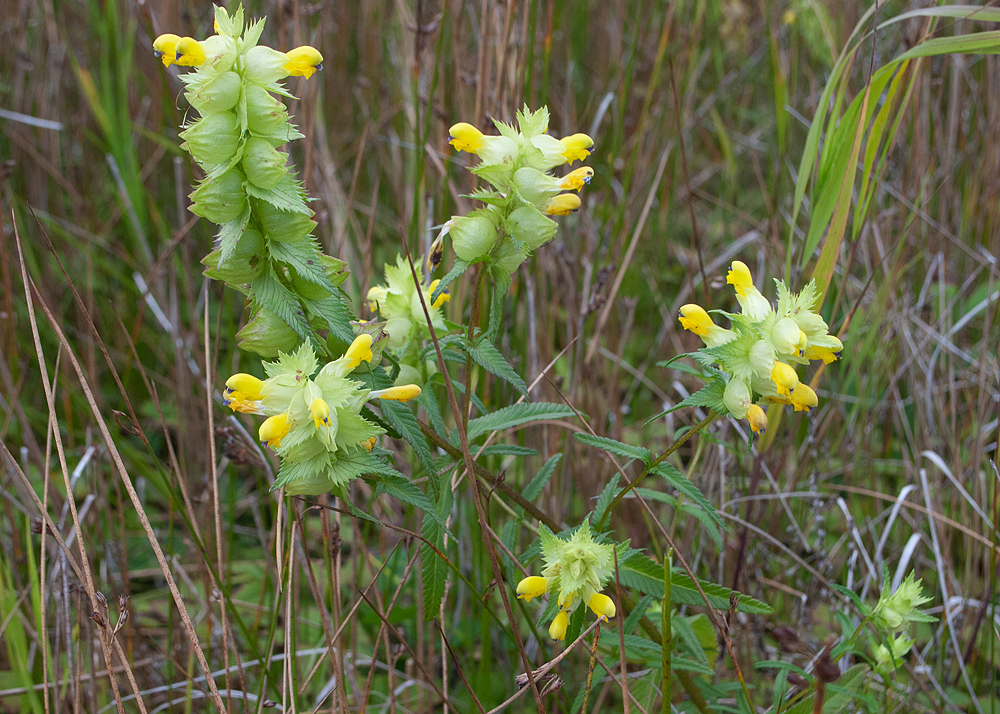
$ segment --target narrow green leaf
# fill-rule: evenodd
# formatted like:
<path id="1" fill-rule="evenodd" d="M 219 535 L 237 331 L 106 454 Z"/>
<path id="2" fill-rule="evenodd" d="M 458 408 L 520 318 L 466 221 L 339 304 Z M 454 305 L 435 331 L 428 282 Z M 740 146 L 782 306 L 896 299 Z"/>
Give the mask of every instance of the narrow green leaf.
<path id="1" fill-rule="evenodd" d="M 619 456 L 629 460 L 639 460 L 648 464 L 652 458 L 652 454 L 650 450 L 643 447 L 633 446 L 610 438 L 582 433 L 575 433 L 574 438 L 583 443 Z"/>
<path id="2" fill-rule="evenodd" d="M 472 420 L 468 423 L 468 437 L 470 441 L 488 432 L 504 430 L 543 420 L 570 418 L 574 416 L 573 410 L 566 405 L 542 402 L 536 403 L 521 402 Z"/>
<path id="3" fill-rule="evenodd" d="M 665 461 L 658 464 L 652 471 L 659 475 L 686 497 L 702 508 L 713 520 L 719 528 L 725 529 L 724 522 L 714 506 L 698 487 L 677 470 L 674 466 Z"/>

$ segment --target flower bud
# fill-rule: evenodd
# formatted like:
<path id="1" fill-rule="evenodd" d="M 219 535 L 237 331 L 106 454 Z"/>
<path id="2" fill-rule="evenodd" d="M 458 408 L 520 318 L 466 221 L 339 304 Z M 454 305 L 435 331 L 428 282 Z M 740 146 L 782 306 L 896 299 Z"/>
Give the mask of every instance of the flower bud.
<path id="1" fill-rule="evenodd" d="M 239 340 L 239 347 L 244 350 L 257 353 L 266 358 L 273 358 L 278 356 L 279 352 L 291 352 L 301 341 L 296 332 L 275 314 L 263 308 L 259 308 L 253 318 L 236 334 Z"/>
<path id="2" fill-rule="evenodd" d="M 463 260 L 471 262 L 488 254 L 497 239 L 497 231 L 490 217 L 484 212 L 476 212 L 467 216 L 459 216 L 451 219 L 452 225 L 449 234 L 451 236 L 455 253 Z"/>
<path id="3" fill-rule="evenodd" d="M 288 76 L 290 72 L 284 67 L 288 61 L 288 56 L 267 46 L 259 45 L 248 50 L 245 56 L 246 77 L 250 82 L 267 87 Z"/>
<path id="4" fill-rule="evenodd" d="M 553 238 L 557 229 L 557 223 L 544 215 L 537 209 L 532 206 L 521 206 L 510 213 L 505 224 L 507 233 L 516 240 L 526 244 L 530 250 L 536 250 Z"/>
<path id="5" fill-rule="evenodd" d="M 193 202 L 190 211 L 217 224 L 225 224 L 241 216 L 246 209 L 246 194 L 244 186 L 245 177 L 239 169 L 233 168 L 218 176 L 206 178 L 190 196 Z"/>
<path id="6" fill-rule="evenodd" d="M 203 116 L 220 112 L 227 112 L 235 107 L 239 99 L 242 82 L 237 72 L 226 71 L 213 79 L 190 86 L 185 95 L 189 103 Z"/>
<path id="7" fill-rule="evenodd" d="M 505 240 L 494 253 L 494 265 L 503 270 L 511 276 L 517 269 L 527 258 L 527 246 L 524 246 L 518 250 L 511 241 Z"/>
<path id="8" fill-rule="evenodd" d="M 287 122 L 287 110 L 284 104 L 259 85 L 249 84 L 244 88 L 247 105 L 247 116 L 248 128 L 252 133 L 263 136 L 271 136 L 282 124 Z"/>
<path id="9" fill-rule="evenodd" d="M 277 151 L 266 139 L 252 137 L 247 140 L 244 150 L 243 159 L 243 168 L 248 180 L 256 186 L 266 190 L 273 189 L 287 172 L 286 164 L 287 154 Z"/>
<path id="10" fill-rule="evenodd" d="M 369 394 L 369 399 L 376 399 L 396 401 L 409 401 L 418 397 L 421 393 L 421 388 L 414 384 L 406 385 L 396 386 L 381 390 L 374 391 Z"/>
<path id="11" fill-rule="evenodd" d="M 179 135 L 184 141 L 182 148 L 188 150 L 198 163 L 208 170 L 229 162 L 236 152 L 239 144 L 240 132 L 236 115 L 229 110 L 205 115 Z"/>
<path id="12" fill-rule="evenodd" d="M 263 231 L 267 237 L 280 242 L 291 243 L 296 243 L 303 240 L 312 233 L 316 224 L 309 216 L 296 212 L 282 211 L 266 201 L 254 200 L 255 212 L 260 220 Z"/>

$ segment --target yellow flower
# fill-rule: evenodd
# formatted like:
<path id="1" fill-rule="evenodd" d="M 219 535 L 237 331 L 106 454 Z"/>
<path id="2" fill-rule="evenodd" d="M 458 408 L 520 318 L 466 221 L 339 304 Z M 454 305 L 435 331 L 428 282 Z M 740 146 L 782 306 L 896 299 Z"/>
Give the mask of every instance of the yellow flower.
<path id="1" fill-rule="evenodd" d="M 263 382 L 257 378 L 245 373 L 239 373 L 227 379 L 224 397 L 224 405 L 230 407 L 235 412 L 262 414 L 261 395 L 261 390 L 263 386 Z"/>
<path id="2" fill-rule="evenodd" d="M 706 311 L 701 307 L 695 304 L 686 304 L 680 308 L 679 316 L 678 318 L 683 328 L 696 334 L 703 337 L 708 335 L 710 327 L 714 326 L 714 323 Z"/>
<path id="3" fill-rule="evenodd" d="M 566 610 L 561 609 L 551 623 L 548 631 L 551 638 L 555 640 L 564 640 L 569 622 L 569 618 Z"/>
<path id="4" fill-rule="evenodd" d="M 753 288 L 753 283 L 752 276 L 747 265 L 740 261 L 734 261 L 727 275 L 727 284 L 733 284 L 737 295 L 742 297 L 746 295 L 746 290 Z"/>
<path id="5" fill-rule="evenodd" d="M 576 211 L 580 208 L 581 201 L 578 195 L 570 193 L 565 193 L 556 196 L 550 201 L 546 207 L 544 212 L 549 215 L 564 216 Z"/>
<path id="6" fill-rule="evenodd" d="M 582 133 L 578 133 L 561 139 L 564 149 L 563 155 L 568 163 L 578 160 L 585 160 L 592 152 L 591 150 L 594 144 L 593 139 L 587 135 Z"/>
<path id="7" fill-rule="evenodd" d="M 457 150 L 471 153 L 475 153 L 483 146 L 483 133 L 468 123 L 461 122 L 452 126 L 449 131 L 449 143 L 454 146 Z"/>
<path id="8" fill-rule="evenodd" d="M 792 403 L 795 411 L 808 411 L 812 408 L 818 406 L 818 398 L 813 389 L 804 383 L 800 382 L 791 392 L 790 397 Z"/>
<path id="9" fill-rule="evenodd" d="M 363 360 L 370 363 L 373 358 L 371 347 L 374 338 L 369 334 L 360 334 L 352 343 L 343 356 L 349 359 L 348 369 L 353 371 Z"/>
<path id="10" fill-rule="evenodd" d="M 161 35 L 154 40 L 153 45 L 153 52 L 155 57 L 161 59 L 165 67 L 176 62 L 176 47 L 181 38 L 174 34 L 165 33 Z"/>
<path id="11" fill-rule="evenodd" d="M 371 437 L 370 439 L 366 440 L 361 443 L 362 447 L 369 453 L 373 450 L 377 440 L 377 437 Z"/>
<path id="12" fill-rule="evenodd" d="M 199 66 L 205 62 L 206 58 L 206 54 L 202 43 L 190 37 L 183 37 L 176 43 L 175 50 L 175 63 L 181 66 Z"/>
<path id="13" fill-rule="evenodd" d="M 330 408 L 326 401 L 321 398 L 315 398 L 310 405 L 310 413 L 318 430 L 322 426 L 330 426 L 330 422 L 329 418 L 330 412 Z"/>
<path id="14" fill-rule="evenodd" d="M 431 307 L 434 308 L 438 308 L 450 301 L 450 295 L 446 288 L 433 303 Z M 433 294 L 441 280 L 437 279 L 430 283 L 428 290 L 431 295 Z"/>
<path id="15" fill-rule="evenodd" d="M 832 346 L 827 346 L 811 345 L 805 350 L 804 355 L 808 360 L 817 360 L 822 359 L 825 364 L 829 364 L 838 359 L 838 354 L 843 348 L 842 342 L 837 338 L 832 335 L 827 335 L 826 340 L 832 342 Z"/>
<path id="16" fill-rule="evenodd" d="M 396 386 L 386 389 L 370 392 L 369 399 L 378 399 L 398 401 L 407 401 L 417 398 L 421 393 L 421 388 L 413 384 Z"/>
<path id="17" fill-rule="evenodd" d="M 757 434 L 763 433 L 767 427 L 767 418 L 765 413 L 759 405 L 752 404 L 747 408 L 746 417 L 749 422 L 752 431 Z"/>
<path id="18" fill-rule="evenodd" d="M 288 61 L 284 66 L 290 76 L 302 76 L 308 79 L 316 70 L 322 70 L 322 66 L 323 58 L 320 52 L 311 46 L 301 46 L 287 52 Z"/>
<path id="19" fill-rule="evenodd" d="M 259 429 L 259 437 L 261 442 L 273 449 L 277 449 L 280 445 L 281 439 L 288 434 L 290 427 L 287 413 L 281 413 L 265 420 L 261 425 Z"/>
<path id="20" fill-rule="evenodd" d="M 796 388 L 799 382 L 795 371 L 790 365 L 776 360 L 771 371 L 771 380 L 775 385 L 778 394 L 785 397 L 790 396 L 792 390 Z"/>
<path id="21" fill-rule="evenodd" d="M 535 576 L 531 576 L 525 578 L 520 581 L 517 587 L 517 594 L 519 599 L 524 599 L 527 603 L 533 598 L 543 596 L 546 590 L 548 582 L 547 578 Z"/>
<path id="22" fill-rule="evenodd" d="M 616 615 L 616 608 L 615 604 L 611 598 L 601 593 L 595 593 L 591 597 L 588 603 L 588 607 L 600 618 L 606 620 L 612 618 Z"/>
<path id="23" fill-rule="evenodd" d="M 564 190 L 581 190 L 584 185 L 589 185 L 594 174 L 594 170 L 589 167 L 580 167 L 571 172 L 564 177 L 558 186 Z"/>

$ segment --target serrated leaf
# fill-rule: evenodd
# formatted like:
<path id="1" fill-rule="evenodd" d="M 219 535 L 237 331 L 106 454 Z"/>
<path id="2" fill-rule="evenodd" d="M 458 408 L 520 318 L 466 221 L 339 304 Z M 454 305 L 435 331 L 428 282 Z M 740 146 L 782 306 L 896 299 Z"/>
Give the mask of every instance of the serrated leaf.
<path id="1" fill-rule="evenodd" d="M 355 337 L 350 323 L 352 318 L 348 312 L 341 293 L 338 288 L 331 296 L 317 300 L 302 299 L 302 301 L 311 313 L 315 315 L 325 322 L 328 330 L 341 341 L 348 343 L 352 342 Z"/>
<path id="2" fill-rule="evenodd" d="M 431 548 L 427 543 L 422 543 L 420 548 L 421 568 L 421 576 L 423 588 L 423 611 L 425 620 L 429 621 L 438 616 L 447 583 L 448 567 L 444 560 L 433 550 L 444 551 L 444 537 L 445 531 L 442 525 L 451 507 L 451 490 L 447 486 L 434 480 L 437 476 L 431 476 L 431 483 L 436 485 L 434 489 L 437 493 L 436 504 L 437 519 L 424 517 L 421 530 L 423 535 L 435 548 Z"/>
<path id="3" fill-rule="evenodd" d="M 218 264 L 220 268 L 224 266 L 225 262 L 231 257 L 240 239 L 246 230 L 250 218 L 251 212 L 248 207 L 244 212 L 242 216 L 230 222 L 225 224 L 221 227 L 217 237 L 219 242 L 219 257 Z"/>
<path id="4" fill-rule="evenodd" d="M 526 500 L 532 501 L 538 497 L 554 473 L 556 467 L 562 457 L 562 453 L 558 453 L 551 456 L 523 490 L 522 494 Z"/>
<path id="5" fill-rule="evenodd" d="M 724 522 L 714 506 L 695 484 L 688 479 L 672 465 L 664 461 L 651 470 L 662 477 L 687 498 L 698 505 L 709 515 L 719 528 L 725 529 Z"/>
<path id="6" fill-rule="evenodd" d="M 388 400 L 381 400 L 379 404 L 383 416 L 390 424 L 414 450 L 421 464 L 430 473 L 434 473 L 433 462 L 428 445 L 423 433 L 420 429 L 419 423 L 411 410 L 405 403 Z"/>
<path id="7" fill-rule="evenodd" d="M 521 402 L 472 420 L 468 423 L 468 437 L 470 441 L 488 432 L 508 429 L 538 421 L 574 417 L 574 411 L 565 405 L 545 402 L 533 403 Z"/>
<path id="8" fill-rule="evenodd" d="M 526 456 L 531 456 L 538 455 L 538 451 L 532 448 L 511 444 L 494 444 L 477 451 L 477 454 L 486 455 Z"/>
<path id="9" fill-rule="evenodd" d="M 440 279 L 440 281 L 433 292 L 430 299 L 431 304 L 435 303 L 440 295 L 445 291 L 452 282 L 463 274 L 469 268 L 469 263 L 461 259 L 456 257 L 452 267 L 446 275 Z"/>
<path id="10" fill-rule="evenodd" d="M 459 347 L 464 352 L 477 364 L 491 373 L 509 383 L 522 395 L 527 395 L 527 388 L 523 380 L 509 364 L 498 350 L 483 336 L 473 342 L 461 336 L 453 336 L 452 343 Z"/>
<path id="11" fill-rule="evenodd" d="M 336 287 L 327 275 L 321 262 L 318 248 L 314 242 L 310 240 L 293 244 L 270 240 L 267 246 L 272 259 L 290 266 L 303 279 L 328 291 L 332 294 L 336 294 Z"/>
<path id="12" fill-rule="evenodd" d="M 443 528 L 443 523 L 431 502 L 419 487 L 401 475 L 394 475 L 380 474 L 375 483 L 377 487 L 377 494 L 386 493 L 404 502 L 414 506 L 424 513 L 425 517 L 435 520 Z"/>
<path id="13" fill-rule="evenodd" d="M 598 497 L 592 514 L 596 517 L 596 523 L 601 523 L 604 518 L 607 510 L 619 490 L 618 486 L 620 479 L 620 474 L 616 473 L 606 485 Z"/>
<path id="14" fill-rule="evenodd" d="M 244 184 L 248 195 L 268 203 L 280 210 L 303 214 L 309 216 L 313 213 L 306 204 L 304 192 L 300 184 L 293 174 L 287 172 L 274 188 L 269 190 L 257 187 L 248 181 Z"/>
<path id="15" fill-rule="evenodd" d="M 499 268 L 495 267 L 490 270 L 494 280 L 493 290 L 491 294 L 489 319 L 487 335 L 491 341 L 498 333 L 503 315 L 503 311 L 506 294 L 510 286 L 512 278 L 510 274 Z"/>
<path id="16" fill-rule="evenodd" d="M 622 584 L 654 597 L 663 597 L 663 565 L 655 562 L 645 555 L 638 553 L 619 563 L 619 573 Z M 687 575 L 675 572 L 671 574 L 671 599 L 674 604 L 684 605 L 705 606 L 705 602 L 694 583 Z M 710 606 L 716 609 L 728 610 L 730 605 L 730 596 L 734 591 L 719 585 L 698 579 L 698 582 L 708 599 Z M 736 593 L 738 602 L 737 610 L 750 614 L 771 614 L 773 611 L 768 605 L 741 593 Z"/>
<path id="17" fill-rule="evenodd" d="M 273 269 L 269 268 L 251 282 L 251 292 L 257 305 L 266 308 L 284 322 L 303 339 L 308 339 L 311 333 L 302 312 L 296 295 L 277 279 Z"/>
<path id="18" fill-rule="evenodd" d="M 648 464 L 652 458 L 652 452 L 644 447 L 634 446 L 605 437 L 578 432 L 573 435 L 580 442 L 625 458 L 629 460 L 639 460 Z"/>

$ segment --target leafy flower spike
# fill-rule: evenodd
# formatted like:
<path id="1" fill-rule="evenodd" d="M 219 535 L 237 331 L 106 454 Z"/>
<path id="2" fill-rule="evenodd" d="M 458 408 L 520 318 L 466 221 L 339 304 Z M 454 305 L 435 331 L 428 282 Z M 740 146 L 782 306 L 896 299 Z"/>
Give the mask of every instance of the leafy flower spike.
<path id="1" fill-rule="evenodd" d="M 542 554 L 545 565 L 541 576 L 530 576 L 521 580 L 517 587 L 518 597 L 527 601 L 546 594 L 557 596 L 559 611 L 550 626 L 549 633 L 552 639 L 564 640 L 570 614 L 584 602 L 598 618 L 607 619 L 616 616 L 616 607 L 612 599 L 600 592 L 612 574 L 613 550 L 611 545 L 599 543 L 594 540 L 589 524 L 585 521 L 568 540 L 561 539 L 542 525 L 540 532 Z"/>
<path id="2" fill-rule="evenodd" d="M 916 608 L 931 601 L 932 597 L 924 596 L 921 581 L 915 579 L 912 571 L 898 587 L 895 592 L 890 592 L 890 586 L 888 581 L 884 586 L 879 600 L 872 612 L 871 617 L 873 623 L 884 632 L 895 634 L 901 632 L 907 628 L 911 622 L 933 622 L 937 619 L 925 614 Z"/>
<path id="3" fill-rule="evenodd" d="M 747 419 L 753 432 L 760 433 L 767 428 L 767 419 L 760 402 L 790 404 L 797 411 L 807 411 L 818 405 L 818 397 L 810 386 L 799 380 L 795 365 L 806 364 L 811 360 L 833 361 L 844 347 L 839 339 L 828 334 L 828 326 L 818 312 L 821 297 L 812 281 L 799 294 L 792 294 L 782 281 L 776 280 L 778 299 L 776 308 L 755 286 L 749 268 L 740 261 L 734 261 L 727 275 L 727 283 L 733 285 L 741 311 L 737 314 L 723 313 L 733 325 L 731 329 L 719 328 L 704 309 L 694 304 L 684 305 L 680 310 L 679 320 L 683 328 L 700 336 L 705 346 L 693 355 L 708 370 L 712 382 L 697 402 L 739 419 Z"/>
<path id="4" fill-rule="evenodd" d="M 327 363 L 320 369 L 311 346 L 307 342 L 292 354 L 281 353 L 277 361 L 263 364 L 268 379 L 261 380 L 247 374 L 235 374 L 227 380 L 225 403 L 235 411 L 268 416 L 259 429 L 260 440 L 275 451 L 281 459 L 281 468 L 273 488 L 284 487 L 290 495 L 319 494 L 343 486 L 361 474 L 385 470 L 370 453 L 376 438 L 385 431 L 361 415 L 360 411 L 367 401 L 381 399 L 405 401 L 420 395 L 420 388 L 412 384 L 373 392 L 350 377 L 351 372 L 363 362 L 372 361 L 372 335 L 363 334 L 356 338 L 342 358 Z"/>
<path id="5" fill-rule="evenodd" d="M 454 217 L 446 223 L 441 236 L 450 235 L 457 257 L 466 264 L 483 262 L 511 275 L 533 250 L 554 238 L 557 225 L 549 216 L 565 216 L 581 208 L 580 197 L 574 193 L 590 183 L 594 173 L 590 167 L 580 167 L 560 178 L 550 175 L 551 170 L 564 164 L 586 159 L 590 155 L 594 140 L 580 133 L 561 139 L 547 134 L 549 115 L 546 107 L 532 113 L 526 106 L 517 116 L 517 127 L 496 120 L 497 137 L 488 135 L 468 123 L 460 122 L 451 127 L 449 143 L 458 150 L 476 154 L 482 162 L 471 171 L 492 185 L 492 189 L 482 189 L 471 195 L 487 205 L 465 216 Z"/>

